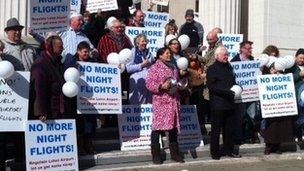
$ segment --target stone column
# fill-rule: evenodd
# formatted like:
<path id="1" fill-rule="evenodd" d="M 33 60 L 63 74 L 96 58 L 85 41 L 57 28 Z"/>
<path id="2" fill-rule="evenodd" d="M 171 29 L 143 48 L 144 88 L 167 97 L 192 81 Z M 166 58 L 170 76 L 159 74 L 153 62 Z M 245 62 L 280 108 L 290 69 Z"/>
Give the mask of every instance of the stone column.
<path id="1" fill-rule="evenodd" d="M 199 13 L 200 21 L 203 25 L 205 30 L 206 35 L 213 27 L 218 27 L 222 28 L 223 32 L 226 33 L 233 33 L 235 34 L 240 33 L 240 21 L 241 13 L 240 9 L 241 5 L 241 0 L 200 0 L 199 3 Z"/>

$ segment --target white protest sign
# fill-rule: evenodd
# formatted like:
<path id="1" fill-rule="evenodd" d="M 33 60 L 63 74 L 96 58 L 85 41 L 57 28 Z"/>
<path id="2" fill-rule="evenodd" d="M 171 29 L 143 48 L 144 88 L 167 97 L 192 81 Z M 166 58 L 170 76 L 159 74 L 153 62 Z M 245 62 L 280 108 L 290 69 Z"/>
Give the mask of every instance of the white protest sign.
<path id="1" fill-rule="evenodd" d="M 156 53 L 159 48 L 164 47 L 165 31 L 164 29 L 160 28 L 154 28 L 136 27 L 126 27 L 125 33 L 130 39 L 130 40 L 134 40 L 134 39 L 138 34 L 142 34 L 146 35 L 148 40 L 148 44 L 147 47 L 148 47 L 150 52 L 155 56 L 156 56 Z M 131 42 L 134 43 L 133 41 Z"/>
<path id="2" fill-rule="evenodd" d="M 137 150 L 150 149 L 151 141 L 151 130 L 153 110 L 151 104 L 146 104 L 138 106 L 134 105 L 127 105 L 123 106 L 123 114 L 118 116 L 119 131 L 121 146 L 121 151 L 133 150 Z M 199 125 L 195 107 L 193 106 L 181 106 L 181 132 L 178 136 L 179 147 L 183 150 L 195 149 L 197 147 L 203 144 L 200 127 Z"/>
<path id="3" fill-rule="evenodd" d="M 81 7 L 81 0 L 70 0 L 70 10 L 71 12 L 75 12 L 80 13 Z"/>
<path id="4" fill-rule="evenodd" d="M 199 146 L 203 146 L 204 144 L 202 138 L 200 126 L 197 115 L 197 111 L 195 106 L 191 105 L 183 105 L 180 110 L 181 110 L 181 114 L 180 123 L 181 131 L 179 135 L 178 133 L 178 140 L 179 146 L 183 152 L 183 150 L 190 150 L 194 149 Z"/>
<path id="5" fill-rule="evenodd" d="M 237 103 L 246 102 L 258 101 L 259 99 L 259 94 L 257 82 L 257 75 L 261 75 L 260 67 L 260 63 L 257 61 L 240 61 L 238 62 L 232 62 L 230 63 L 232 66 L 234 70 L 236 81 L 237 84 L 242 87 L 243 90 L 241 95 L 242 96 L 237 99 L 236 100 Z"/>
<path id="6" fill-rule="evenodd" d="M 150 105 L 143 105 L 139 106 L 133 105 L 124 105 L 123 108 L 123 114 L 118 116 L 119 131 L 121 146 L 121 150 L 123 151 L 132 150 L 136 150 L 149 149 L 151 144 L 151 134 L 152 112 L 152 106 Z"/>
<path id="7" fill-rule="evenodd" d="M 169 0 L 152 0 L 152 3 L 155 4 L 164 6 L 168 6 L 169 2 Z"/>
<path id="8" fill-rule="evenodd" d="M 67 170 L 78 170 L 78 157 L 77 150 L 76 131 L 76 127 L 75 120 L 49 120 L 45 123 L 38 120 L 27 121 L 25 134 L 26 154 L 26 165 L 27 171 L 31 171 L 35 170 L 39 171 L 46 170 L 50 171 Z"/>
<path id="9" fill-rule="evenodd" d="M 170 17 L 171 16 L 167 13 L 162 13 L 146 11 L 147 12 L 143 12 L 145 13 L 144 26 L 147 27 L 160 28 L 164 28 L 169 21 Z"/>
<path id="10" fill-rule="evenodd" d="M 293 75 L 291 74 L 282 74 L 278 75 L 272 74 L 274 75 L 259 75 L 257 78 L 259 90 L 259 96 L 261 105 L 262 117 L 264 118 L 279 117 L 283 116 L 298 115 L 296 97 L 293 79 Z"/>
<path id="11" fill-rule="evenodd" d="M 243 40 L 243 34 L 218 34 L 218 36 L 223 45 L 225 46 L 228 51 L 229 55 L 229 60 L 231 60 L 235 55 L 239 53 L 240 48 L 239 45 Z"/>
<path id="12" fill-rule="evenodd" d="M 95 13 L 99 10 L 104 11 L 102 12 L 106 11 L 117 10 L 118 8 L 117 0 L 87 0 L 86 9 L 88 11 L 91 13 Z"/>
<path id="13" fill-rule="evenodd" d="M 78 62 L 79 65 L 80 79 L 78 83 L 79 88 L 79 92 L 77 98 L 77 108 L 79 114 L 122 114 L 122 101 L 120 71 L 117 67 L 113 65 L 96 63 L 84 62 Z"/>
<path id="14" fill-rule="evenodd" d="M 60 31 L 65 30 L 67 29 L 69 25 L 70 7 L 70 1 L 68 0 L 31 0 L 30 3 L 30 7 L 29 11 L 30 15 L 30 26 L 33 31 L 37 33 L 42 33 L 52 31 Z"/>
<path id="15" fill-rule="evenodd" d="M 19 131 L 24 131 L 24 123 L 27 119 L 28 115 L 28 108 L 29 90 L 30 72 L 21 72 L 19 71 L 14 73 L 11 77 L 6 79 L 0 78 L 0 132 Z"/>

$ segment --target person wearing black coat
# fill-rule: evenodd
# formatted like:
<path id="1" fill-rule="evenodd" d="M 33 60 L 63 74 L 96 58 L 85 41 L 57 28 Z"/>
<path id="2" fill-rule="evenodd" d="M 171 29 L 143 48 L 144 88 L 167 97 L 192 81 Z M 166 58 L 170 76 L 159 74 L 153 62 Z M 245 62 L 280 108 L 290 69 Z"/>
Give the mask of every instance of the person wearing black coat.
<path id="1" fill-rule="evenodd" d="M 230 90 L 232 86 L 236 84 L 235 78 L 232 66 L 228 62 L 228 52 L 225 47 L 221 46 L 215 50 L 215 56 L 216 60 L 214 64 L 209 67 L 207 71 L 207 85 L 209 89 L 210 93 L 211 117 L 211 137 L 210 150 L 212 158 L 216 160 L 219 160 L 221 156 L 227 155 L 231 157 L 241 157 L 233 153 L 234 146 L 233 133 L 234 127 L 235 113 L 234 92 Z M 223 153 L 220 152 L 219 140 L 221 129 L 223 132 Z"/>

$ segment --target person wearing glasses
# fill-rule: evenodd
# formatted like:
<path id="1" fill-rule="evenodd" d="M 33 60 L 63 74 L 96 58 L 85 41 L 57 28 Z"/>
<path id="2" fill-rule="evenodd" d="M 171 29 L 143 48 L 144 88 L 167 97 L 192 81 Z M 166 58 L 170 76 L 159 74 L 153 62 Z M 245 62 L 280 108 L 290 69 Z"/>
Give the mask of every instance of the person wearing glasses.
<path id="1" fill-rule="evenodd" d="M 257 108 L 258 102 L 244 102 L 242 103 L 238 103 L 236 106 L 236 111 L 235 118 L 236 116 L 235 129 L 236 127 L 235 134 L 235 141 L 236 145 L 240 145 L 243 143 L 260 143 L 258 136 L 258 134 L 260 118 L 257 118 L 261 115 L 257 115 L 258 111 Z M 240 53 L 236 55 L 232 58 L 230 62 L 245 61 L 251 61 L 255 59 L 252 55 L 252 48 L 253 42 L 246 40 L 240 43 Z M 248 110 L 249 108 L 255 110 Z M 237 150 L 234 151 L 238 154 Z"/>
<path id="2" fill-rule="evenodd" d="M 107 55 L 113 52 L 119 53 L 122 49 L 127 48 L 131 49 L 133 47 L 131 42 L 130 40 L 124 32 L 124 26 L 121 21 L 120 21 L 116 19 L 112 21 L 110 29 L 110 32 L 103 36 L 99 41 L 98 47 L 97 47 L 100 57 L 100 62 L 105 63 L 107 63 Z"/>
<path id="3" fill-rule="evenodd" d="M 144 21 L 145 15 L 142 10 L 138 9 L 136 10 L 135 10 L 132 16 L 132 18 L 129 23 L 128 26 L 137 27 L 144 27 Z"/>

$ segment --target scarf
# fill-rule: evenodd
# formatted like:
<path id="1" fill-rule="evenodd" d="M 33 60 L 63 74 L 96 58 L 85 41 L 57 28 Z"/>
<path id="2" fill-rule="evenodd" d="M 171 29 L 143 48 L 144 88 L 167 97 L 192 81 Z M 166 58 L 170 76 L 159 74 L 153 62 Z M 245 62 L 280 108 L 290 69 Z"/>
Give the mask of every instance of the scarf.
<path id="1" fill-rule="evenodd" d="M 135 64 L 139 64 L 143 62 L 143 59 L 146 59 L 147 55 L 148 55 L 149 51 L 148 49 L 143 49 L 145 50 L 141 51 L 136 47 L 135 49 L 135 53 L 134 62 Z"/>

